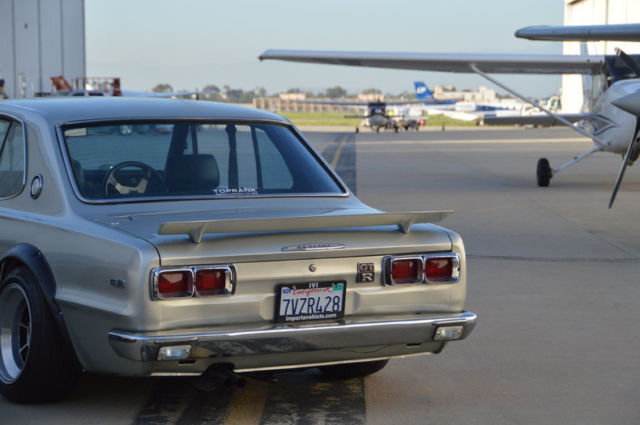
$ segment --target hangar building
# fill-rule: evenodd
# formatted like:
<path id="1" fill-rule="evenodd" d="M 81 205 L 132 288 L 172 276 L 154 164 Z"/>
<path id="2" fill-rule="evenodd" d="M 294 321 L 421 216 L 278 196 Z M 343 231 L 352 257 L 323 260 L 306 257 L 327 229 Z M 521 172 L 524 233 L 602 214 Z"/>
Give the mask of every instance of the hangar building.
<path id="1" fill-rule="evenodd" d="M 64 75 L 69 81 L 85 76 L 85 33 L 84 0 L 0 0 L 0 79 L 5 79 L 5 92 L 11 98 L 33 96 L 37 93 L 51 91 L 50 77 Z"/>
<path id="2" fill-rule="evenodd" d="M 564 25 L 590 25 L 613 24 L 636 23 L 640 22 L 640 1 L 636 0 L 565 0 L 564 15 Z M 562 82 L 562 110 L 568 112 L 579 112 L 584 102 L 583 89 L 583 80 L 581 76 L 573 75 L 564 75 Z M 615 56 L 615 48 L 618 47 L 630 54 L 640 54 L 640 43 L 626 42 L 590 42 L 586 43 L 588 54 L 597 55 L 610 54 Z M 564 42 L 563 54 L 581 54 L 581 42 Z"/>

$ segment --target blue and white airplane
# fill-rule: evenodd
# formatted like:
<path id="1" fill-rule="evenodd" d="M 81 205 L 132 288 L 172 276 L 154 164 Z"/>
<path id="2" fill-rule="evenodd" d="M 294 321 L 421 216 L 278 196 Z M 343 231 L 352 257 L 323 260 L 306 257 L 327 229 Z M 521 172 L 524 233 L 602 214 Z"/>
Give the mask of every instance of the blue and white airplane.
<path id="1" fill-rule="evenodd" d="M 464 121 L 474 121 L 479 122 L 489 117 L 516 116 L 522 115 L 525 104 L 521 103 L 514 103 L 510 104 L 504 103 L 471 102 L 455 100 L 439 100 L 434 97 L 433 93 L 423 81 L 415 81 L 414 86 L 417 99 L 425 101 L 424 109 L 431 115 L 444 115 L 451 118 Z"/>

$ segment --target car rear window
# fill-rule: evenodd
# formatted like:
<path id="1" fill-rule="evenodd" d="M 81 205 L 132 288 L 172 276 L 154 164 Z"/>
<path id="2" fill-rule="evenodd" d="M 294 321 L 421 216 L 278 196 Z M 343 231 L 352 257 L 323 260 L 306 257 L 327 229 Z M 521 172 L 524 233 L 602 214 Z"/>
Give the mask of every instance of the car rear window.
<path id="1" fill-rule="evenodd" d="M 241 123 L 166 122 L 125 122 L 63 127 L 64 139 L 75 183 L 81 196 L 89 200 L 107 200 L 158 197 L 294 195 L 303 194 L 342 194 L 343 190 L 335 179 L 308 148 L 288 127 L 261 123 Z"/>

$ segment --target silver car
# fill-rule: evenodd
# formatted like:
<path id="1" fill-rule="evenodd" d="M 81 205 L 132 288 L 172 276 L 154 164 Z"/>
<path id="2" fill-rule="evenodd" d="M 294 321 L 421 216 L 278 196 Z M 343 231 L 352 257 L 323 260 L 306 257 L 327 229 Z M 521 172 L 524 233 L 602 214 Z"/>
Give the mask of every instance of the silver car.
<path id="1" fill-rule="evenodd" d="M 390 358 L 441 352 L 447 342 L 465 338 L 475 326 L 476 316 L 463 310 L 466 292 L 466 261 L 462 239 L 452 231 L 430 224 L 445 217 L 449 211 L 384 213 L 361 203 L 288 120 L 267 112 L 216 103 L 152 99 L 92 98 L 66 98 L 0 102 L 0 393 L 13 402 L 53 401 L 66 395 L 81 371 L 130 376 L 200 376 L 220 382 L 247 372 L 317 367 L 332 378 L 363 376 L 380 370 Z"/>

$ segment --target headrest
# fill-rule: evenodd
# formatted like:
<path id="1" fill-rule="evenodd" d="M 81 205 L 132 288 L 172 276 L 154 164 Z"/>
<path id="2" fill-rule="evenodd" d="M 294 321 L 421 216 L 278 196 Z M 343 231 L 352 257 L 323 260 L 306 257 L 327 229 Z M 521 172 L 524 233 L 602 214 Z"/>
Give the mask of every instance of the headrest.
<path id="1" fill-rule="evenodd" d="M 174 192 L 212 192 L 219 184 L 219 171 L 216 159 L 211 154 L 195 154 L 191 155 L 184 155 L 168 162 L 167 165 L 165 178 L 168 189 Z"/>

